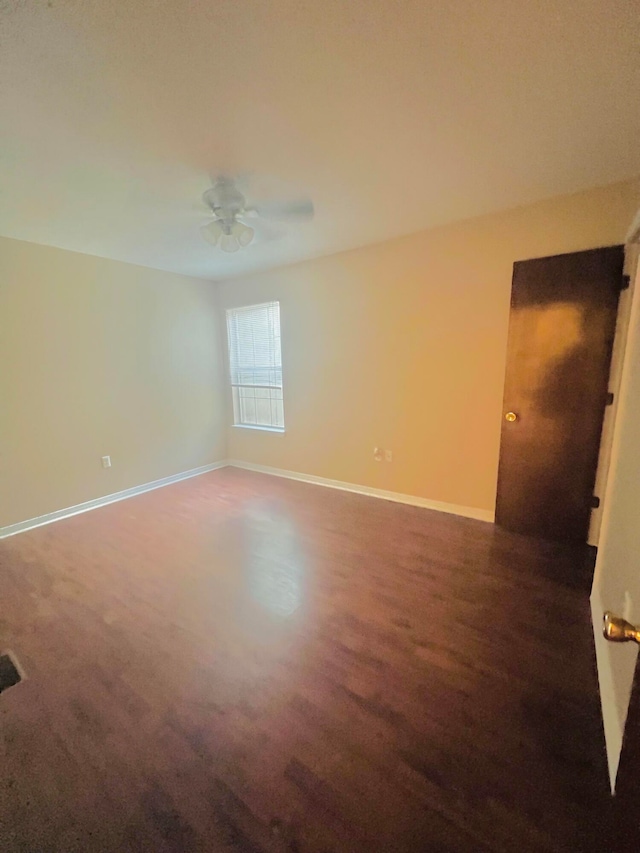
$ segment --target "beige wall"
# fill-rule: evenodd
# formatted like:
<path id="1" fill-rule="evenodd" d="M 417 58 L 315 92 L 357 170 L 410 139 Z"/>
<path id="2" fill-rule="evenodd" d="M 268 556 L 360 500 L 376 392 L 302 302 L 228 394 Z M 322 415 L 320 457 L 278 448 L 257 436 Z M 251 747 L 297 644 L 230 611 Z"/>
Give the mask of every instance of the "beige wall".
<path id="1" fill-rule="evenodd" d="M 200 466 L 225 457 L 225 442 L 219 344 L 212 284 L 194 279 L 28 243 L 0 238 L 0 527 Z M 103 471 L 100 457 L 111 454 L 113 467 Z"/>
<path id="2" fill-rule="evenodd" d="M 0 527 L 228 457 L 485 510 L 494 504 L 511 269 L 514 260 L 620 242 L 638 205 L 640 181 L 633 181 L 432 230 L 377 245 L 225 283 L 217 288 L 221 307 L 278 299 L 281 303 L 285 381 L 285 435 L 229 428 L 227 444 L 214 287 L 203 281 L 0 237 Z M 371 453 L 375 445 L 393 450 L 393 463 L 376 463 Z M 102 470 L 100 456 L 112 455 L 113 468 Z"/>
<path id="3" fill-rule="evenodd" d="M 286 431 L 284 435 L 229 427 L 228 454 L 231 458 L 486 510 L 494 507 L 512 265 L 513 261 L 622 242 L 638 204 L 640 181 L 635 180 L 435 229 L 384 243 L 220 284 L 219 299 L 222 308 L 280 299 L 284 366 Z M 375 445 L 393 450 L 393 463 L 375 463 L 371 452 Z"/>

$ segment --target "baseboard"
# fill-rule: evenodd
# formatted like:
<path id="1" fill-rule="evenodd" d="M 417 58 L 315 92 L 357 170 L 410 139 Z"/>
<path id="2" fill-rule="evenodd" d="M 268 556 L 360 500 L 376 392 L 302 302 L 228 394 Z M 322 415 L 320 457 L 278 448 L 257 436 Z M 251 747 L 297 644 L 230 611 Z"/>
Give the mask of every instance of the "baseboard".
<path id="1" fill-rule="evenodd" d="M 493 523 L 495 517 L 493 511 L 432 500 L 420 497 L 325 478 L 231 459 L 227 461 L 227 465 L 234 467 L 336 489 L 347 491 L 396 502 Z"/>
<path id="2" fill-rule="evenodd" d="M 0 528 L 0 540 L 4 538 L 78 514 L 85 512 L 218 469 L 229 466 L 336 489 L 429 509 L 488 522 L 494 522 L 494 515 L 492 511 L 431 500 L 424 498 L 345 482 L 251 463 L 238 460 L 222 460 L 204 466 L 124 490 L 70 507 Z"/>
<path id="3" fill-rule="evenodd" d="M 78 514 L 85 512 L 187 479 L 227 466 L 227 459 L 187 471 L 115 493 L 37 517 L 0 528 L 0 539 L 10 536 Z"/>

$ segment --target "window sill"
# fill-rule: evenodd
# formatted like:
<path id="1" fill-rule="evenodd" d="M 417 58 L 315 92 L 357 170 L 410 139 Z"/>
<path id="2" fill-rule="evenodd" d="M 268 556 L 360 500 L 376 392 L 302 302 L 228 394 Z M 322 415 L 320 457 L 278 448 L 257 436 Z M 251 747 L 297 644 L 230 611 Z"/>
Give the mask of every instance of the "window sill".
<path id="1" fill-rule="evenodd" d="M 285 430 L 284 428 L 263 426 L 259 425 L 245 424 L 232 424 L 233 428 L 253 430 L 275 433 L 284 434 Z"/>

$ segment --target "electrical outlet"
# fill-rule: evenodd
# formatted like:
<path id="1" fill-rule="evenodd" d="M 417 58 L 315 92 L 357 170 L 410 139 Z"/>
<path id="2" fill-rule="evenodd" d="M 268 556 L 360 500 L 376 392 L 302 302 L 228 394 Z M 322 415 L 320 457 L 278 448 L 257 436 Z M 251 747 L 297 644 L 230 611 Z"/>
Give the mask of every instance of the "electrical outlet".
<path id="1" fill-rule="evenodd" d="M 389 463 L 393 461 L 393 452 L 390 450 L 385 450 L 384 453 L 384 457 L 386 462 L 390 462 Z"/>
<path id="2" fill-rule="evenodd" d="M 102 466 L 105 470 L 106 469 L 111 467 L 111 459 L 109 455 L 101 457 Z"/>
<path id="3" fill-rule="evenodd" d="M 376 462 L 381 462 L 383 458 L 383 452 L 380 448 L 376 447 L 373 450 L 373 457 Z"/>

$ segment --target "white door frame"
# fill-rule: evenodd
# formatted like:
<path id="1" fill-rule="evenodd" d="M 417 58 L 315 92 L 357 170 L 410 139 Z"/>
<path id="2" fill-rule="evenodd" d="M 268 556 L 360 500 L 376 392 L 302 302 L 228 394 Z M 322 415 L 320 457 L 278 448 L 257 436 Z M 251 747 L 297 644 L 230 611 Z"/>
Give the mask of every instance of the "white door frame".
<path id="1" fill-rule="evenodd" d="M 588 539 L 590 545 L 598 546 L 602 524 L 604 508 L 604 497 L 606 490 L 610 466 L 615 422 L 618 408 L 620 387 L 630 319 L 630 315 L 635 282 L 635 275 L 640 247 L 640 209 L 625 241 L 624 274 L 629 277 L 630 286 L 620 294 L 611 362 L 608 389 L 613 395 L 613 404 L 606 408 L 603 422 L 596 477 L 593 494 L 600 498 L 600 506 L 591 511 Z"/>

